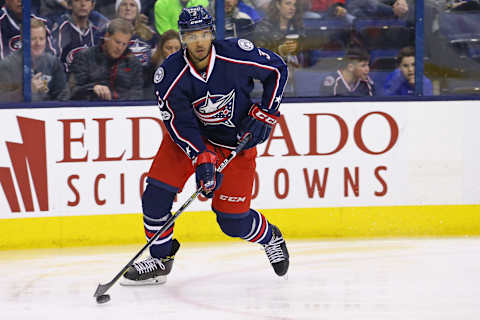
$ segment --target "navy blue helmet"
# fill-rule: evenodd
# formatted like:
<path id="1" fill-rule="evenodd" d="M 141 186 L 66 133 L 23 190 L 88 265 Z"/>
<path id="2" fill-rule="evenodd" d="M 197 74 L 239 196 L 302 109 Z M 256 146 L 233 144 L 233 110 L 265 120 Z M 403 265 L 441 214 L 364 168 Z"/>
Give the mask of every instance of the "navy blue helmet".
<path id="1" fill-rule="evenodd" d="M 207 10 L 201 6 L 195 6 L 197 7 L 183 8 L 179 16 L 178 26 L 180 33 L 191 31 L 201 30 L 209 28 L 214 34 L 215 29 L 214 24 L 214 20 Z"/>

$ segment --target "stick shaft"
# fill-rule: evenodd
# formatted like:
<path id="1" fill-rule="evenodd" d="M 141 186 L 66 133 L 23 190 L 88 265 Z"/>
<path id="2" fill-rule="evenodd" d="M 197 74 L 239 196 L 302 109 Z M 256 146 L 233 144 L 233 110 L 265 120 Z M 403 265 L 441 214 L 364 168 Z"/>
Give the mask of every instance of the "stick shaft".
<path id="1" fill-rule="evenodd" d="M 118 280 L 128 269 L 143 253 L 146 249 L 150 247 L 152 243 L 160 237 L 166 230 L 172 226 L 175 221 L 186 208 L 198 197 L 201 192 L 202 188 L 200 186 L 166 222 L 162 228 L 158 231 L 155 234 L 137 253 L 122 269 L 111 281 L 105 284 L 99 284 L 94 294 L 94 297 L 97 297 L 106 293 Z M 240 142 L 236 148 L 236 149 L 231 152 L 228 157 L 224 159 L 221 164 L 217 167 L 216 171 L 221 172 L 236 156 L 245 146 L 251 138 L 251 135 L 246 135 Z"/>

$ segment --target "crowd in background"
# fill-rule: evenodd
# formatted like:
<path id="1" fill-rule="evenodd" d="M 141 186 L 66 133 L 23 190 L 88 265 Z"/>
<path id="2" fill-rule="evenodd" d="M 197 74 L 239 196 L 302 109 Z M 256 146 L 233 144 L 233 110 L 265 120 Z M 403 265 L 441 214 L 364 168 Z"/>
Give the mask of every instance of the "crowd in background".
<path id="1" fill-rule="evenodd" d="M 294 96 L 364 96 L 413 95 L 415 91 L 415 0 L 224 0 L 225 14 L 225 38 L 245 38 L 282 56 L 289 66 L 291 79 L 286 94 Z M 179 13 L 183 7 L 202 5 L 214 14 L 215 0 L 31 0 L 31 45 L 32 73 L 31 88 L 33 101 L 50 100 L 153 100 L 152 77 L 156 69 L 168 55 L 179 50 L 181 46 L 177 23 Z M 479 15 L 469 19 L 468 14 L 479 12 L 480 6 L 478 0 L 430 0 L 425 2 L 425 75 L 422 81 L 424 95 L 451 93 L 443 80 L 450 79 L 476 81 L 480 52 L 475 34 L 480 35 Z M 22 0 L 0 0 L 0 102 L 14 102 L 23 100 Z M 451 18 L 454 14 L 463 14 L 462 23 L 473 30 L 461 44 L 445 32 L 444 19 Z"/>

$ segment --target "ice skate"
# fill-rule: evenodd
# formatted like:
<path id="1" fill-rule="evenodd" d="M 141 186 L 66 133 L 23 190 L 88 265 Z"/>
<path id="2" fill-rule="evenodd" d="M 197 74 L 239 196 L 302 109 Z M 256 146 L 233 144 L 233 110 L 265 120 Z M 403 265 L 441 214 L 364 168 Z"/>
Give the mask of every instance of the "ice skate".
<path id="1" fill-rule="evenodd" d="M 279 276 L 283 276 L 287 273 L 289 266 L 289 254 L 287 248 L 286 243 L 279 229 L 275 225 L 271 225 L 272 227 L 272 238 L 269 243 L 263 245 L 267 256 L 275 272 Z"/>
<path id="2" fill-rule="evenodd" d="M 126 273 L 124 274 L 120 284 L 124 286 L 130 286 L 153 285 L 164 284 L 167 280 L 167 276 L 170 272 L 172 268 L 174 260 L 174 256 L 178 250 L 180 246 L 179 242 L 174 238 L 172 241 L 172 247 L 170 255 L 164 258 L 156 258 L 150 257 L 141 261 L 137 262 L 130 266 Z"/>

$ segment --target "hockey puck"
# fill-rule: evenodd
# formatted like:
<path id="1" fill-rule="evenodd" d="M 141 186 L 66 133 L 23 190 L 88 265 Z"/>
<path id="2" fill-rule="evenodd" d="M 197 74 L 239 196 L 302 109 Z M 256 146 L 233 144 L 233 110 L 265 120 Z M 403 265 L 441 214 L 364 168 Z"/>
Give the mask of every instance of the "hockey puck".
<path id="1" fill-rule="evenodd" d="M 110 295 L 106 294 L 102 295 L 96 297 L 96 301 L 98 304 L 102 304 L 107 302 L 110 301 Z"/>

